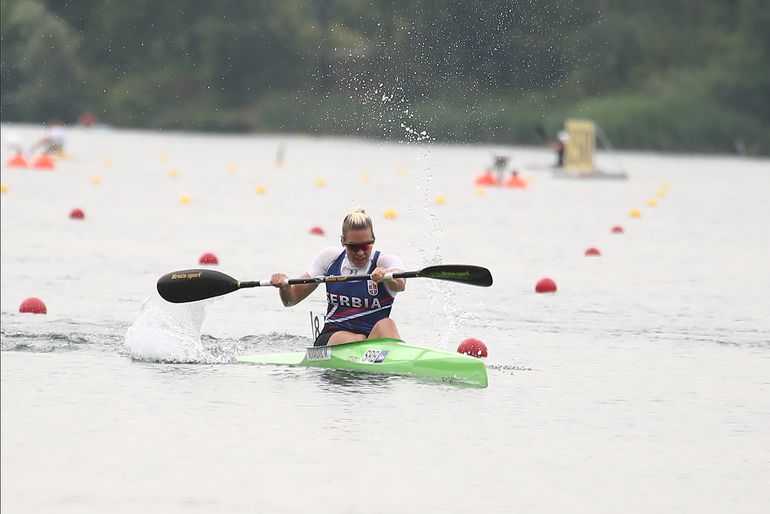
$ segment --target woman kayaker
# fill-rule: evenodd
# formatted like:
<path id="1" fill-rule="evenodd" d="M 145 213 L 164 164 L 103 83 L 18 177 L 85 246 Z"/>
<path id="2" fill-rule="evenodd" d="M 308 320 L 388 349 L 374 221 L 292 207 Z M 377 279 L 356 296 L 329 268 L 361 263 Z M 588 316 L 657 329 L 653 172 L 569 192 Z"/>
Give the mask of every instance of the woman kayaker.
<path id="1" fill-rule="evenodd" d="M 389 317 L 395 295 L 405 289 L 405 279 L 384 280 L 386 273 L 403 271 L 404 264 L 400 258 L 373 250 L 375 239 L 371 218 L 360 208 L 345 217 L 342 226 L 341 244 L 344 248 L 327 248 L 316 255 L 309 269 L 302 277 L 353 275 L 370 274 L 371 280 L 331 282 L 326 283 L 328 305 L 324 327 L 313 346 L 335 345 L 348 342 L 379 338 L 400 338 L 396 323 Z M 282 273 L 274 273 L 271 277 L 271 284 L 279 289 L 281 300 L 285 306 L 292 306 L 302 301 L 314 291 L 319 284 L 283 285 L 283 281 L 289 277 Z"/>

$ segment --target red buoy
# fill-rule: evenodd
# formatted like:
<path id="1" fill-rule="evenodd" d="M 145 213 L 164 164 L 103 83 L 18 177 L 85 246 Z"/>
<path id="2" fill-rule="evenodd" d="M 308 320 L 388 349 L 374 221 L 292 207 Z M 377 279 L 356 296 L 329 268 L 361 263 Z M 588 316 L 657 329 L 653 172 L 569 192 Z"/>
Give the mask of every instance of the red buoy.
<path id="1" fill-rule="evenodd" d="M 457 352 L 479 358 L 488 356 L 488 351 L 486 345 L 478 339 L 474 338 L 467 338 L 458 345 Z"/>
<path id="2" fill-rule="evenodd" d="M 79 208 L 76 208 L 71 211 L 69 215 L 71 219 L 84 219 L 85 215 L 83 211 Z"/>
<path id="3" fill-rule="evenodd" d="M 536 285 L 535 290 L 538 293 L 556 293 L 557 289 L 556 283 L 551 279 L 546 277 L 539 280 Z"/>
<path id="4" fill-rule="evenodd" d="M 624 230 L 622 226 L 614 226 L 613 228 L 612 226 L 611 232 L 615 234 L 620 234 L 624 233 Z"/>
<path id="5" fill-rule="evenodd" d="M 310 229 L 309 233 L 312 235 L 317 235 L 321 236 L 325 235 L 325 233 L 322 227 L 318 226 L 314 226 Z"/>
<path id="6" fill-rule="evenodd" d="M 46 314 L 47 310 L 46 306 L 42 300 L 36 297 L 31 297 L 24 299 L 19 308 L 19 312 L 24 313 L 42 314 Z"/>
<path id="7" fill-rule="evenodd" d="M 207 252 L 200 256 L 199 260 L 199 264 L 204 265 L 218 265 L 219 263 L 217 256 L 213 253 Z"/>
<path id="8" fill-rule="evenodd" d="M 599 256 L 601 255 L 600 250 L 594 247 L 589 247 L 589 248 L 585 250 L 585 256 Z"/>

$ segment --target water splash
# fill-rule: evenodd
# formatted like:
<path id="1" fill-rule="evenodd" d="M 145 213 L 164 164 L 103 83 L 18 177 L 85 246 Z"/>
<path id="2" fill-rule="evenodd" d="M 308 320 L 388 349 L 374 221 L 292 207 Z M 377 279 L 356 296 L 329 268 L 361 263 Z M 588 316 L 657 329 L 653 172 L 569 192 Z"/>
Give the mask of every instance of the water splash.
<path id="1" fill-rule="evenodd" d="M 164 301 L 158 296 L 152 296 L 145 301 L 138 317 L 126 332 L 124 344 L 131 358 L 142 361 L 157 362 L 200 363 L 211 363 L 230 362 L 231 356 L 219 352 L 213 352 L 205 347 L 200 333 L 205 316 L 205 303 L 201 302 L 186 304 L 172 304 Z"/>

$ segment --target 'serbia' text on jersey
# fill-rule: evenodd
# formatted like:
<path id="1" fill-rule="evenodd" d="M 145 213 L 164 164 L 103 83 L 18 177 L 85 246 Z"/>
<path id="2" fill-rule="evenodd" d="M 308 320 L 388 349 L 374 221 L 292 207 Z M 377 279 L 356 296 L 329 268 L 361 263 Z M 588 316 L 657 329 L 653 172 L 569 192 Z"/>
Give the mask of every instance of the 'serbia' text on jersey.
<path id="1" fill-rule="evenodd" d="M 370 308 L 380 308 L 381 304 L 378 298 L 375 297 L 371 299 L 367 298 L 351 297 L 342 295 L 327 293 L 327 299 L 330 304 L 346 307 L 361 308 L 369 309 Z"/>

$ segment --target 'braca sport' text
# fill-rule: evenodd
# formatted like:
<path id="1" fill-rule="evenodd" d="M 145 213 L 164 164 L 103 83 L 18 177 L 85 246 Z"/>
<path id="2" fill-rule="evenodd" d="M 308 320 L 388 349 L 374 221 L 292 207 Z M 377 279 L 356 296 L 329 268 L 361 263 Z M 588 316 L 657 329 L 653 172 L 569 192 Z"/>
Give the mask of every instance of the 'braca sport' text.
<path id="1" fill-rule="evenodd" d="M 182 279 L 191 279 L 200 278 L 201 276 L 201 272 L 196 272 L 198 273 L 178 273 L 180 274 L 175 273 L 171 275 L 171 280 Z"/>

